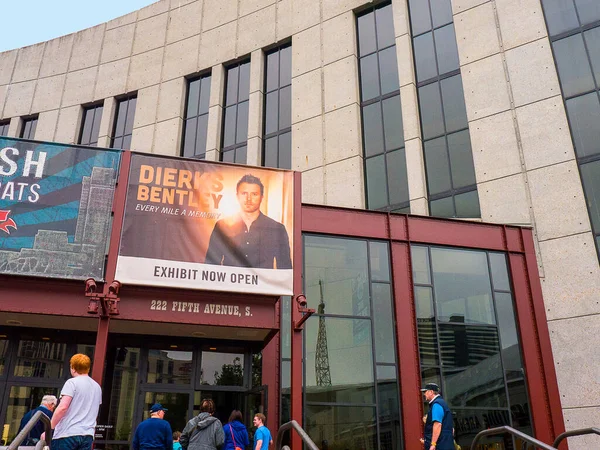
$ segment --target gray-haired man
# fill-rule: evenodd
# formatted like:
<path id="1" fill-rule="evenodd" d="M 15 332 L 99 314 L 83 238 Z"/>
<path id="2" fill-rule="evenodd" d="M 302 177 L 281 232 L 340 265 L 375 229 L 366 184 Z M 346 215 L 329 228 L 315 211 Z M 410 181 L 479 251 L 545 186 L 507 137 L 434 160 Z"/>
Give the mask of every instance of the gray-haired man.
<path id="1" fill-rule="evenodd" d="M 53 412 L 57 404 L 57 397 L 53 395 L 45 395 L 42 399 L 40 406 L 31 410 L 22 418 L 18 432 L 22 430 L 28 422 L 37 411 L 41 411 L 50 418 L 52 418 Z M 36 425 L 32 429 L 29 434 L 27 439 L 23 443 L 23 445 L 35 445 L 39 440 L 44 430 L 44 425 L 42 421 L 38 421 Z"/>

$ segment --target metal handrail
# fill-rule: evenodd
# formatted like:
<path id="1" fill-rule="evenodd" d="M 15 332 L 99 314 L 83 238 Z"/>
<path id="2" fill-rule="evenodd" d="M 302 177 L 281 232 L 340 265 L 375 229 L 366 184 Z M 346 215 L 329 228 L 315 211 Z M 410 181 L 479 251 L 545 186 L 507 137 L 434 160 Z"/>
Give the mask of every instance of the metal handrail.
<path id="1" fill-rule="evenodd" d="M 296 431 L 310 450 L 319 450 L 317 446 L 308 435 L 300 425 L 294 420 L 293 420 L 282 425 L 279 429 L 277 434 L 275 446 L 275 450 L 289 450 L 288 446 L 281 447 L 283 436 L 285 432 L 292 428 Z"/>
<path id="2" fill-rule="evenodd" d="M 552 445 L 557 449 L 563 440 L 568 437 L 578 436 L 590 434 L 595 434 L 600 435 L 600 428 L 590 428 L 578 429 L 561 433 L 556 439 Z"/>
<path id="3" fill-rule="evenodd" d="M 51 440 L 52 435 L 51 422 L 49 417 L 45 413 L 41 411 L 37 411 L 31 418 L 24 427 L 21 431 L 15 438 L 8 447 L 7 450 L 17 450 L 18 448 L 28 435 L 33 428 L 38 422 L 40 420 L 44 423 L 45 431 L 45 441 L 49 443 Z M 42 440 L 36 444 L 36 450 L 38 446 Z"/>
<path id="4" fill-rule="evenodd" d="M 496 435 L 506 434 L 507 433 L 519 438 L 529 444 L 532 444 L 544 450 L 557 450 L 557 449 L 513 428 L 508 426 L 503 426 L 501 427 L 493 428 L 479 432 L 475 437 L 471 445 L 471 449 L 475 449 L 478 442 L 482 438 L 487 436 Z"/>

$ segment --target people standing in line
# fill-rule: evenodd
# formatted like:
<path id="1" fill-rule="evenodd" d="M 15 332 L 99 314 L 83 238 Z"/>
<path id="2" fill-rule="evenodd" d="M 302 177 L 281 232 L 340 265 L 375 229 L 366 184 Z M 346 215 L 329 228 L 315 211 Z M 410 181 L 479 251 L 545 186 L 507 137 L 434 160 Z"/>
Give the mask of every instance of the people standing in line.
<path id="1" fill-rule="evenodd" d="M 263 424 L 267 421 L 265 415 L 261 413 L 257 413 L 254 417 L 253 423 L 257 428 L 254 434 L 254 443 L 253 450 L 268 450 L 269 446 L 273 444 L 271 434 L 267 427 Z"/>
<path id="2" fill-rule="evenodd" d="M 427 383 L 421 390 L 425 399 L 429 404 L 429 410 L 426 417 L 424 435 L 424 450 L 454 450 L 453 425 L 453 420 L 452 413 L 444 399 L 440 395 L 440 389 L 438 385 L 434 383 Z"/>
<path id="3" fill-rule="evenodd" d="M 229 417 L 228 423 L 223 427 L 224 437 L 224 445 L 222 450 L 232 450 L 245 449 L 249 444 L 249 439 L 246 427 L 242 422 L 242 413 L 238 410 L 233 410 Z"/>
<path id="4" fill-rule="evenodd" d="M 55 408 L 57 404 L 57 398 L 53 395 L 45 395 L 38 407 L 27 412 L 22 419 L 17 434 L 21 432 L 21 431 L 37 411 L 41 411 L 51 419 Z M 29 446 L 35 446 L 45 429 L 44 423 L 40 420 L 34 426 L 31 430 L 27 438 L 24 440 L 22 445 Z"/>
<path id="5" fill-rule="evenodd" d="M 97 417 L 102 398 L 101 386 L 88 375 L 92 362 L 86 354 L 76 354 L 70 360 L 70 370 L 72 377 L 66 381 L 61 391 L 59 405 L 55 410 L 51 419 L 51 425 L 54 430 L 51 445 L 52 450 L 91 450 L 94 437 Z"/>
<path id="6" fill-rule="evenodd" d="M 173 450 L 182 450 L 182 447 L 179 441 L 180 440 L 181 432 L 177 431 L 175 431 L 172 436 L 173 440 Z"/>
<path id="7" fill-rule="evenodd" d="M 224 441 L 224 436 L 223 427 L 220 421 L 213 415 L 215 411 L 215 405 L 213 399 L 204 399 L 201 403 L 199 415 L 191 419 L 186 425 L 180 438 L 180 444 L 184 450 L 215 450 L 223 445 Z"/>
<path id="8" fill-rule="evenodd" d="M 168 421 L 164 420 L 164 416 L 168 409 L 164 408 L 160 403 L 156 403 L 149 409 L 150 417 L 139 424 L 135 431 L 133 441 L 133 450 L 148 450 L 152 449 L 161 450 L 173 450 L 173 435 L 171 427 Z"/>

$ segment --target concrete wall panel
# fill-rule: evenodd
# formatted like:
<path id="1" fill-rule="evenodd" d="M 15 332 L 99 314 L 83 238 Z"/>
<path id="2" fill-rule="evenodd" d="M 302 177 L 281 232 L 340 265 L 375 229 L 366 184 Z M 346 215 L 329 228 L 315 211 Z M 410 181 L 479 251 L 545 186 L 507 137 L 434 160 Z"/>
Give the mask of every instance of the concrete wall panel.
<path id="1" fill-rule="evenodd" d="M 199 64 L 200 68 L 208 68 L 220 63 L 233 59 L 235 56 L 235 50 L 236 40 L 231 36 L 235 36 L 236 25 L 234 21 L 227 24 L 203 33 L 200 45 L 200 49 Z"/>
<path id="2" fill-rule="evenodd" d="M 134 37 L 133 50 L 133 55 L 155 49 L 164 46 L 166 37 L 168 18 L 168 12 L 160 15 L 154 16 L 144 20 L 138 21 L 135 31 Z"/>
<path id="3" fill-rule="evenodd" d="M 37 124 L 34 138 L 37 140 L 51 141 L 54 139 L 55 131 L 57 126 L 57 122 L 60 110 L 56 109 L 51 111 L 41 112 L 38 117 L 38 122 Z"/>
<path id="4" fill-rule="evenodd" d="M 37 78 L 39 73 L 46 42 L 25 47 L 20 49 L 18 55 L 11 81 L 11 83 L 18 83 L 24 81 L 32 80 Z"/>
<path id="5" fill-rule="evenodd" d="M 546 100 L 537 102 L 518 108 L 516 112 L 519 125 L 525 163 L 528 170 L 559 163 L 573 159 L 575 156 L 564 107 L 561 95 Z"/>
<path id="6" fill-rule="evenodd" d="M 452 4 L 453 14 L 457 14 L 482 4 L 485 3 L 490 2 L 490 0 L 452 0 Z"/>
<path id="7" fill-rule="evenodd" d="M 404 137 L 405 141 L 412 139 L 421 137 L 420 121 L 416 88 L 414 84 L 410 84 L 400 88 L 401 100 L 401 106 L 403 122 Z"/>
<path id="8" fill-rule="evenodd" d="M 325 204 L 325 191 L 323 188 L 325 182 L 324 167 L 317 167 L 302 173 L 302 202 L 316 204 Z"/>
<path id="9" fill-rule="evenodd" d="M 315 6 L 314 0 L 291 0 L 292 6 L 292 28 L 293 34 L 311 27 L 319 23 L 320 21 L 320 8 Z"/>
<path id="10" fill-rule="evenodd" d="M 324 100 L 325 112 L 327 112 L 359 102 L 358 87 L 357 64 L 357 60 L 353 55 L 342 60 L 340 60 L 324 67 Z"/>
<path id="11" fill-rule="evenodd" d="M 461 65 L 467 64 L 500 52 L 500 45 L 496 25 L 494 8 L 492 3 L 485 3 L 456 15 L 454 21 L 457 43 L 459 51 L 459 57 Z"/>
<path id="12" fill-rule="evenodd" d="M 77 105 L 72 107 L 62 108 L 59 111 L 58 123 L 54 137 L 54 141 L 63 143 L 72 144 L 77 142 L 79 134 L 82 111 L 81 106 Z"/>
<path id="13" fill-rule="evenodd" d="M 167 33 L 167 45 L 199 34 L 202 26 L 202 10 L 203 2 L 201 1 L 196 1 L 174 9 L 171 9 L 169 17 L 169 21 Z"/>
<path id="14" fill-rule="evenodd" d="M 412 205 L 412 200 L 421 199 L 426 199 L 427 195 L 427 189 L 422 143 L 418 137 L 407 141 L 405 141 L 405 149 L 407 169 L 407 176 L 409 192 L 409 196 Z"/>
<path id="15" fill-rule="evenodd" d="M 168 12 L 170 4 L 170 0 L 160 0 L 145 7 L 138 10 L 137 19 L 139 21 Z"/>
<path id="16" fill-rule="evenodd" d="M 557 370 L 558 383 L 562 386 L 561 399 L 563 407 L 598 407 L 600 403 L 600 395 L 598 375 L 598 368 L 600 364 L 600 352 L 595 351 L 593 343 L 590 338 L 600 332 L 600 315 L 580 317 L 549 322 L 550 335 L 554 351 L 554 358 Z M 598 436 L 594 436 L 597 444 Z M 577 380 L 576 384 L 573 380 Z"/>
<path id="17" fill-rule="evenodd" d="M 321 26 L 317 25 L 294 35 L 292 43 L 292 76 L 298 76 L 316 69 L 321 66 Z"/>
<path id="18" fill-rule="evenodd" d="M 355 16 L 350 10 L 346 13 L 342 14 L 324 22 L 322 27 L 323 37 L 323 41 L 328 43 L 326 46 L 322 46 L 323 56 L 323 62 L 325 65 L 352 55 L 357 55 L 357 39 L 355 29 Z M 316 46 L 312 48 L 312 52 L 318 56 L 320 54 L 316 50 L 321 47 L 321 43 L 319 39 L 318 43 L 319 47 Z M 313 29 L 317 35 L 316 27 Z M 297 42 L 294 41 L 294 47 Z"/>
<path id="19" fill-rule="evenodd" d="M 162 69 L 161 81 L 166 81 L 176 79 L 197 71 L 198 61 L 198 56 L 200 41 L 198 36 L 194 36 L 189 38 L 170 44 L 165 47 L 164 63 Z"/>
<path id="20" fill-rule="evenodd" d="M 540 1 L 538 0 L 496 0 L 495 4 L 497 10 L 502 36 L 503 45 L 505 50 L 537 40 L 547 35 L 546 27 Z"/>
<path id="21" fill-rule="evenodd" d="M 549 43 L 547 39 L 540 40 L 515 48 L 506 52 L 506 58 L 514 99 L 515 106 L 519 106 L 558 95 L 560 90 L 554 62 Z"/>
<path id="22" fill-rule="evenodd" d="M 10 85 L 6 97 L 3 115 L 5 118 L 30 114 L 36 81 L 27 81 L 25 82 Z"/>
<path id="23" fill-rule="evenodd" d="M 106 29 L 109 30 L 116 28 L 123 27 L 123 26 L 135 23 L 137 19 L 137 11 L 121 16 L 112 20 L 108 21 L 106 25 Z"/>
<path id="24" fill-rule="evenodd" d="M 297 123 L 292 126 L 292 169 L 304 172 L 324 165 L 323 134 L 323 121 L 320 116 Z"/>
<path id="25" fill-rule="evenodd" d="M 292 79 L 292 123 L 296 123 L 322 114 L 321 91 L 322 90 L 321 75 L 321 70 L 319 69 L 299 76 Z"/>
<path id="26" fill-rule="evenodd" d="M 132 50 L 135 28 L 135 24 L 130 24 L 125 26 L 105 31 L 100 62 L 105 63 L 125 58 L 130 56 Z"/>
<path id="27" fill-rule="evenodd" d="M 529 184 L 532 203 L 536 220 L 536 228 L 538 239 L 542 241 L 585 232 L 590 230 L 590 222 L 580 181 L 578 169 L 575 160 L 542 168 L 528 172 Z"/>
<path id="28" fill-rule="evenodd" d="M 512 113 L 509 111 L 474 121 L 469 124 L 476 179 L 480 183 L 503 177 L 520 173 L 522 169 L 517 137 Z"/>
<path id="29" fill-rule="evenodd" d="M 74 41 L 69 66 L 69 71 L 75 71 L 97 65 L 99 61 L 104 37 L 105 23 L 95 27 L 80 31 L 74 35 Z"/>
<path id="30" fill-rule="evenodd" d="M 408 5 L 408 0 L 392 0 L 392 7 L 394 23 L 394 29 L 396 37 L 402 36 L 409 33 L 410 27 L 410 23 Z"/>
<path id="31" fill-rule="evenodd" d="M 185 96 L 187 91 L 187 83 L 184 78 L 179 78 L 161 84 L 159 92 L 156 120 L 158 122 L 177 117 L 183 117 L 184 115 Z"/>
<path id="32" fill-rule="evenodd" d="M 152 124 L 156 122 L 156 117 L 159 92 L 159 86 L 155 85 L 150 87 L 138 90 L 135 114 L 133 128 L 138 128 Z"/>
<path id="33" fill-rule="evenodd" d="M 325 122 L 326 162 L 327 164 L 349 158 L 349 157 L 362 156 L 362 140 L 360 116 L 360 108 L 358 104 L 354 103 L 345 107 L 325 113 Z"/>
<path id="34" fill-rule="evenodd" d="M 238 0 L 204 0 L 204 5 L 202 22 L 203 30 L 209 30 L 233 21 L 237 18 Z"/>
<path id="35" fill-rule="evenodd" d="M 41 112 L 56 109 L 56 106 L 61 104 L 61 99 L 66 76 L 65 74 L 39 79 L 35 91 L 32 107 L 32 111 Z"/>
<path id="36" fill-rule="evenodd" d="M 47 42 L 42 61 L 39 77 L 46 77 L 61 74 L 67 72 L 68 67 L 74 40 L 74 35 L 72 34 L 66 36 L 60 37 Z"/>
<path id="37" fill-rule="evenodd" d="M 416 81 L 416 78 L 413 61 L 412 38 L 407 34 L 403 35 L 403 36 L 396 38 L 396 46 L 398 66 L 398 73 L 400 86 L 405 86 L 412 83 L 413 85 Z"/>
<path id="38" fill-rule="evenodd" d="M 125 93 L 128 71 L 130 60 L 128 58 L 117 61 L 100 65 L 98 73 L 97 81 L 94 96 L 95 99 L 100 99 L 120 95 Z"/>
<path id="39" fill-rule="evenodd" d="M 482 183 L 478 183 L 478 191 L 481 213 L 481 220 L 490 222 L 514 224 L 519 225 L 531 225 L 527 195 L 527 187 L 525 181 L 524 175 L 520 174 L 500 178 Z"/>
<path id="40" fill-rule="evenodd" d="M 276 4 L 277 0 L 239 0 L 239 16 L 242 17 L 272 5 Z"/>
<path id="41" fill-rule="evenodd" d="M 597 427 L 598 423 L 598 417 L 600 417 L 600 406 L 593 406 L 595 407 L 590 407 L 567 409 L 563 410 L 565 425 L 567 431 L 583 428 L 590 428 Z M 593 448 L 598 445 L 598 436 L 594 434 L 590 435 L 568 438 L 569 449 L 579 449 L 584 450 Z"/>
<path id="42" fill-rule="evenodd" d="M 180 148 L 182 125 L 182 119 L 176 118 L 157 123 L 155 132 L 154 145 L 152 152 L 156 154 L 171 156 L 178 156 L 180 152 Z M 134 143 L 132 140 L 132 146 Z"/>
<path id="43" fill-rule="evenodd" d="M 147 153 L 152 153 L 154 136 L 156 124 L 152 123 L 152 124 L 137 128 L 133 128 L 132 134 L 131 149 L 137 151 Z"/>
<path id="44" fill-rule="evenodd" d="M 279 0 L 276 4 L 277 13 L 276 16 L 276 36 L 277 42 L 288 37 L 292 36 L 294 28 L 293 23 L 293 17 L 292 0 Z"/>
<path id="45" fill-rule="evenodd" d="M 465 101 L 469 120 L 474 120 L 508 110 L 511 106 L 506 81 L 502 57 L 498 54 L 467 65 L 462 67 L 461 71 L 463 81 Z"/>
<path id="46" fill-rule="evenodd" d="M 92 101 L 94 98 L 94 89 L 96 82 L 97 67 L 94 67 L 74 72 L 69 72 L 66 77 L 64 88 L 64 93 L 62 97 L 62 107 L 77 105 Z"/>
<path id="47" fill-rule="evenodd" d="M 360 155 L 346 159 L 325 166 L 325 178 L 326 204 L 333 206 L 356 208 L 364 208 L 364 170 L 363 159 Z"/>
<path id="48" fill-rule="evenodd" d="M 276 7 L 273 5 L 255 12 L 239 19 L 239 25 L 236 55 L 241 56 L 251 53 L 252 51 L 271 44 L 275 41 L 276 27 Z"/>
<path id="49" fill-rule="evenodd" d="M 12 76 L 19 49 L 9 51 L 0 53 L 0 85 L 9 84 L 11 81 Z"/>
<path id="50" fill-rule="evenodd" d="M 162 47 L 155 50 L 139 54 L 132 57 L 129 69 L 126 91 L 132 91 L 153 85 L 158 84 L 161 78 L 161 69 L 163 58 L 164 49 Z"/>

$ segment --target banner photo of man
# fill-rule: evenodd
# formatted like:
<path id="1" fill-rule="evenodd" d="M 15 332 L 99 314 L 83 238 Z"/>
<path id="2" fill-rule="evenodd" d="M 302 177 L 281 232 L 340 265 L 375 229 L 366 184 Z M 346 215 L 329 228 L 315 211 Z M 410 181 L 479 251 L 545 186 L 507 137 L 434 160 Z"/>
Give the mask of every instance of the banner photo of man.
<path id="1" fill-rule="evenodd" d="M 125 283 L 183 288 L 276 295 L 291 295 L 293 279 L 292 261 L 293 211 L 293 173 L 288 171 L 132 154 L 127 197 L 116 278 Z"/>
<path id="2" fill-rule="evenodd" d="M 115 183 L 120 161 L 120 151 L 37 142 L 0 137 L 0 273 L 70 279 L 103 278 L 107 243 L 109 236 Z"/>

